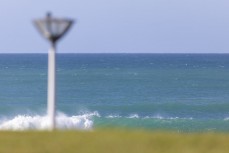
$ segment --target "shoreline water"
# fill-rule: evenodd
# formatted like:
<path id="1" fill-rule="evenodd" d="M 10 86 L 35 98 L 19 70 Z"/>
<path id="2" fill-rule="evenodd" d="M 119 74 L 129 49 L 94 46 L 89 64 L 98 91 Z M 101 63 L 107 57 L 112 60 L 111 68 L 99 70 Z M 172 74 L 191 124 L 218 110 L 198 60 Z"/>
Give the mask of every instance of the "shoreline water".
<path id="1" fill-rule="evenodd" d="M 228 119 L 229 115 L 229 97 L 228 93 L 229 89 L 229 54 L 123 54 L 58 54 L 57 79 L 57 110 L 64 113 L 67 117 L 66 122 L 74 116 L 81 116 L 96 112 L 100 115 L 87 118 L 93 125 L 94 128 L 101 127 L 123 127 L 153 129 L 170 129 L 180 131 L 228 131 L 229 123 Z M 40 120 L 44 115 L 46 111 L 47 84 L 47 54 L 12 54 L 4 55 L 0 54 L 0 100 L 1 104 L 0 109 L 0 123 L 17 119 L 17 116 L 28 116 L 29 119 L 21 118 L 26 124 L 37 127 L 31 122 L 37 115 Z"/>
<path id="2" fill-rule="evenodd" d="M 120 116 L 102 116 L 97 112 L 92 112 L 92 113 L 70 116 L 63 113 L 58 113 L 56 118 L 57 124 L 57 129 L 62 130 L 78 130 L 87 131 L 99 129 L 113 128 L 117 128 L 133 130 L 138 130 L 138 129 L 150 131 L 156 131 L 161 130 L 166 131 L 188 133 L 203 133 L 214 132 L 219 133 L 223 132 L 225 133 L 229 133 L 228 129 L 229 123 L 227 118 L 222 120 L 213 120 L 215 119 L 210 120 L 187 118 L 177 118 L 179 117 L 172 118 L 168 118 L 160 116 L 146 117 L 142 118 L 136 114 L 133 114 L 129 116 L 124 117 Z M 18 115 L 11 118 L 2 118 L 0 122 L 0 131 L 25 131 L 29 130 L 42 131 L 49 129 L 48 118 L 46 115 Z"/>

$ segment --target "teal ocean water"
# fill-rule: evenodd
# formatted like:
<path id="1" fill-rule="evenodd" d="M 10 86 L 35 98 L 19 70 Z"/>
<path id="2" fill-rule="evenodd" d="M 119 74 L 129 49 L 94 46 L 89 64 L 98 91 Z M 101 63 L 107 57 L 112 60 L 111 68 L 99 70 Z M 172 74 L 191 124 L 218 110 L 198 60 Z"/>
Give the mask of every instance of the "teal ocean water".
<path id="1" fill-rule="evenodd" d="M 154 130 L 168 130 L 186 132 L 219 131 L 229 132 L 229 54 L 57 54 L 57 116 L 58 128 L 67 129 L 91 129 L 105 127 L 140 128 Z M 45 129 L 47 122 L 46 112 L 47 86 L 47 54 L 0 54 L 0 129 L 18 130 L 33 129 Z"/>

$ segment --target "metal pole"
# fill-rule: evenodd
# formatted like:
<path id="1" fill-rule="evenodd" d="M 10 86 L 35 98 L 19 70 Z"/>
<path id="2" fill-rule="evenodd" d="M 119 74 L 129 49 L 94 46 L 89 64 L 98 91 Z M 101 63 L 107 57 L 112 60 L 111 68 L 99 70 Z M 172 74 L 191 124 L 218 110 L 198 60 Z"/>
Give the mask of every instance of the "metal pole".
<path id="1" fill-rule="evenodd" d="M 34 23 L 37 28 L 42 35 L 51 42 L 51 47 L 48 54 L 48 83 L 47 100 L 48 106 L 47 111 L 49 122 L 49 126 L 50 130 L 54 130 L 56 127 L 56 111 L 55 107 L 56 99 L 56 42 L 68 31 L 71 26 L 73 22 L 73 20 L 67 19 L 53 18 L 49 12 L 46 17 L 47 18 L 34 20 Z"/>
<path id="2" fill-rule="evenodd" d="M 56 48 L 55 43 L 52 43 L 52 45 L 49 51 L 48 58 L 48 109 L 47 111 L 50 122 L 50 130 L 54 130 L 56 127 L 55 110 L 56 92 L 56 54 L 55 56 Z"/>

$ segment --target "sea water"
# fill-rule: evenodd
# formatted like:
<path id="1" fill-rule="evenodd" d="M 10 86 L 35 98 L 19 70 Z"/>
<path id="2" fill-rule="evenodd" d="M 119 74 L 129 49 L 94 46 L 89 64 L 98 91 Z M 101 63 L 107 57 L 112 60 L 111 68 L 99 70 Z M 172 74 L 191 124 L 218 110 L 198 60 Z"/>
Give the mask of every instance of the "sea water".
<path id="1" fill-rule="evenodd" d="M 60 129 L 85 129 L 108 128 L 112 127 L 157 130 L 168 130 L 186 132 L 219 131 L 229 132 L 229 54 L 57 54 L 57 127 Z M 46 113 L 47 103 L 47 54 L 0 54 L 0 129 L 5 130 L 10 130 L 47 129 L 48 125 Z"/>

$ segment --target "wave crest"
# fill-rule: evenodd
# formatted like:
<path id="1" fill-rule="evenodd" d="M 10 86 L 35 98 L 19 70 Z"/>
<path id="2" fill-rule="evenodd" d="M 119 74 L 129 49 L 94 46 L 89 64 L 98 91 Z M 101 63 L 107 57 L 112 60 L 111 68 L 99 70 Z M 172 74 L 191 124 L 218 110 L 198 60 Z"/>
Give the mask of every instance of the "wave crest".
<path id="1" fill-rule="evenodd" d="M 6 119 L 0 122 L 0 130 L 17 130 L 21 131 L 26 130 L 48 130 L 49 128 L 49 118 L 46 116 L 34 115 L 36 116 L 24 115 L 19 115 L 11 119 Z M 92 117 L 97 116 L 99 117 L 99 114 L 96 112 L 92 113 L 90 113 L 81 115 L 73 116 L 68 116 L 62 113 L 58 113 L 56 119 L 56 128 L 59 129 L 72 129 L 85 130 L 89 130 L 93 128 L 93 124 Z"/>

